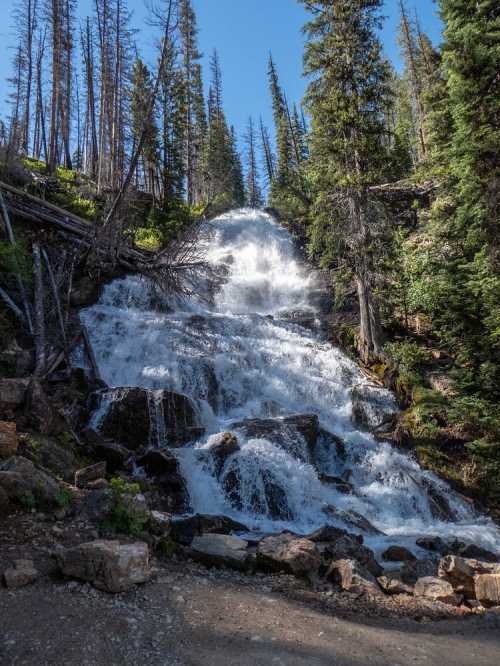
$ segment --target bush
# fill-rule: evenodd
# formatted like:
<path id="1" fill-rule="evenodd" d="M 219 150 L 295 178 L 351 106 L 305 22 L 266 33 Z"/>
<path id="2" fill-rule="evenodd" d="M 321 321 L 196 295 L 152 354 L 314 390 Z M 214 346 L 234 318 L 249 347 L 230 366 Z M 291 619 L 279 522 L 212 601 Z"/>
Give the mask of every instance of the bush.
<path id="1" fill-rule="evenodd" d="M 148 520 L 148 514 L 143 508 L 134 503 L 136 497 L 140 492 L 140 487 L 138 483 L 129 483 L 118 477 L 111 480 L 112 504 L 109 514 L 104 526 L 111 531 L 136 536 L 141 535 Z"/>

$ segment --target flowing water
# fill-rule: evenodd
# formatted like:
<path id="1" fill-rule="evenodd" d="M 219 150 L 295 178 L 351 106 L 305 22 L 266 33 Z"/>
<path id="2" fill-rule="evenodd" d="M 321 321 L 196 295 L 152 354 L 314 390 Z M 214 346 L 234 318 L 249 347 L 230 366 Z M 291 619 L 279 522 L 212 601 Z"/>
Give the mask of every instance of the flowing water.
<path id="1" fill-rule="evenodd" d="M 308 325 L 317 316 L 324 291 L 317 275 L 299 260 L 291 236 L 265 213 L 242 209 L 213 220 L 213 236 L 207 243 L 207 259 L 222 269 L 227 277 L 216 293 L 200 284 L 200 296 L 172 303 L 160 295 L 145 281 L 131 276 L 107 285 L 98 304 L 81 313 L 90 335 L 101 374 L 109 387 L 141 387 L 152 390 L 149 401 L 152 424 L 150 440 L 152 446 L 168 446 L 161 416 L 161 388 L 187 394 L 196 404 L 200 421 L 207 429 L 205 438 L 175 451 L 189 492 L 192 512 L 230 515 L 258 533 L 290 529 L 303 533 L 328 523 L 367 533 L 366 541 L 376 549 L 394 542 L 414 548 L 416 536 L 433 534 L 460 538 L 500 551 L 500 533 L 489 519 L 477 515 L 466 502 L 432 474 L 421 469 L 413 458 L 387 443 L 379 442 L 352 424 L 351 388 L 368 383 L 356 365 L 337 349 L 326 342 L 320 328 Z M 322 432 L 313 461 L 303 436 L 283 418 L 298 414 L 317 414 Z M 241 449 L 217 469 L 209 452 L 216 434 L 231 429 L 237 434 Z M 230 424 L 256 418 L 275 418 L 274 425 L 263 433 Z M 353 487 L 350 495 L 321 480 L 325 474 L 341 478 Z M 436 497 L 449 508 L 451 519 L 436 515 Z M 393 410 L 395 401 L 387 391 L 381 409 Z M 108 404 L 105 398 L 93 422 L 97 425 Z M 370 534 L 361 516 L 383 534 Z M 329 432 L 343 439 L 343 446 L 336 445 Z"/>

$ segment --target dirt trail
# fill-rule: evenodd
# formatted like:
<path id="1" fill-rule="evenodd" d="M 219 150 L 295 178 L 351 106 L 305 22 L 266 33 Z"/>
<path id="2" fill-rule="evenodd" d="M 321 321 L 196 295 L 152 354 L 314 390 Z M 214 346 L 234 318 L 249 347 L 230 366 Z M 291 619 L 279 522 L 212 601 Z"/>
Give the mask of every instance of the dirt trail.
<path id="1" fill-rule="evenodd" d="M 174 563 L 157 569 L 153 582 L 126 594 L 111 596 L 75 582 L 56 582 L 46 578 L 29 587 L 14 591 L 0 590 L 0 665 L 11 666 L 24 664 L 31 666 L 109 666 L 113 665 L 212 666 L 341 666 L 426 664 L 444 666 L 492 666 L 500 663 L 500 615 L 490 615 L 436 622 L 424 619 L 420 622 L 403 618 L 374 617 L 368 608 L 363 615 L 336 614 L 336 606 L 320 608 L 271 589 L 268 578 L 246 577 L 187 564 Z"/>

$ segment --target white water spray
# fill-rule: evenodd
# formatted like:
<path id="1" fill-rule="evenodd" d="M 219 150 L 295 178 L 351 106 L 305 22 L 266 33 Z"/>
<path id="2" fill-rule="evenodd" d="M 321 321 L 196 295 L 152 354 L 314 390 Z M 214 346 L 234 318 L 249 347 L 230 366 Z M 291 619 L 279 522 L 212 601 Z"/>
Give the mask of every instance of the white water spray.
<path id="1" fill-rule="evenodd" d="M 265 213 L 243 210 L 224 215 L 213 222 L 214 235 L 207 248 L 209 262 L 226 267 L 227 279 L 209 307 L 202 298 L 174 304 L 159 296 L 144 280 L 134 277 L 117 280 L 106 286 L 99 303 L 81 314 L 89 330 L 102 378 L 112 387 L 136 386 L 151 389 L 170 389 L 187 395 L 197 403 L 208 437 L 176 451 L 188 487 L 193 512 L 226 514 L 259 531 L 277 531 L 285 528 L 304 533 L 327 523 L 354 527 L 348 516 L 363 516 L 385 535 L 366 538 L 375 549 L 391 542 L 414 547 L 415 536 L 435 534 L 469 540 L 500 552 L 500 532 L 490 520 L 479 516 L 443 482 L 421 468 L 409 455 L 358 430 L 351 422 L 350 388 L 367 381 L 354 363 L 324 340 L 319 332 L 294 323 L 307 315 L 314 320 L 321 287 L 315 275 L 298 259 L 291 236 Z M 292 414 L 316 414 L 325 433 L 317 454 L 315 468 L 300 449 L 304 443 L 296 432 L 287 441 L 285 424 L 280 441 L 272 436 L 254 436 L 236 428 L 241 450 L 227 460 L 217 475 L 208 453 L 210 435 L 227 430 L 233 422 L 251 418 L 285 417 Z M 433 504 L 435 497 L 444 498 L 453 515 L 452 521 L 437 520 Z M 320 482 L 320 474 L 338 477 L 352 485 L 353 494 L 340 493 L 334 485 Z M 163 420 L 156 413 L 161 403 L 154 391 L 149 398 L 155 424 Z M 330 432 L 342 438 L 345 450 L 342 455 L 327 437 Z M 165 431 L 152 429 L 155 446 L 164 443 Z"/>

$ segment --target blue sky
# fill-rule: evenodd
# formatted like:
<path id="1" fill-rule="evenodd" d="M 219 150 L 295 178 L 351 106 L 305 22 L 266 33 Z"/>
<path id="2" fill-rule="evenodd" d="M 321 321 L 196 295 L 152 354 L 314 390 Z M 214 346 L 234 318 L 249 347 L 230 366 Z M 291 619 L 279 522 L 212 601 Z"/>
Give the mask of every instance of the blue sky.
<path id="1" fill-rule="evenodd" d="M 225 106 L 229 121 L 234 124 L 239 135 L 243 134 L 247 119 L 250 114 L 257 118 L 261 113 L 269 126 L 272 120 L 266 75 L 268 52 L 272 51 L 284 87 L 290 100 L 300 100 L 307 84 L 302 77 L 302 53 L 303 39 L 301 28 L 307 18 L 307 11 L 295 0 L 193 0 L 198 19 L 200 48 L 207 60 L 214 46 L 219 50 L 223 72 Z M 8 48 L 14 44 L 11 28 L 11 12 L 17 0 L 0 0 L 1 14 L 0 38 L 2 45 L 0 60 L 0 109 L 4 111 L 7 92 L 6 79 L 10 72 L 10 62 L 13 52 Z M 396 39 L 398 20 L 398 0 L 386 0 L 384 12 L 386 20 L 382 37 L 387 55 L 398 67 L 400 60 Z M 406 0 L 411 12 L 416 5 L 424 29 L 435 43 L 439 43 L 441 26 L 437 14 L 437 8 L 434 0 Z M 153 41 L 150 29 L 144 23 L 145 12 L 143 0 L 129 0 L 129 6 L 134 12 L 133 25 L 140 29 L 137 41 L 147 60 L 150 55 Z M 79 0 L 80 15 L 84 16 L 91 11 L 92 0 Z"/>

